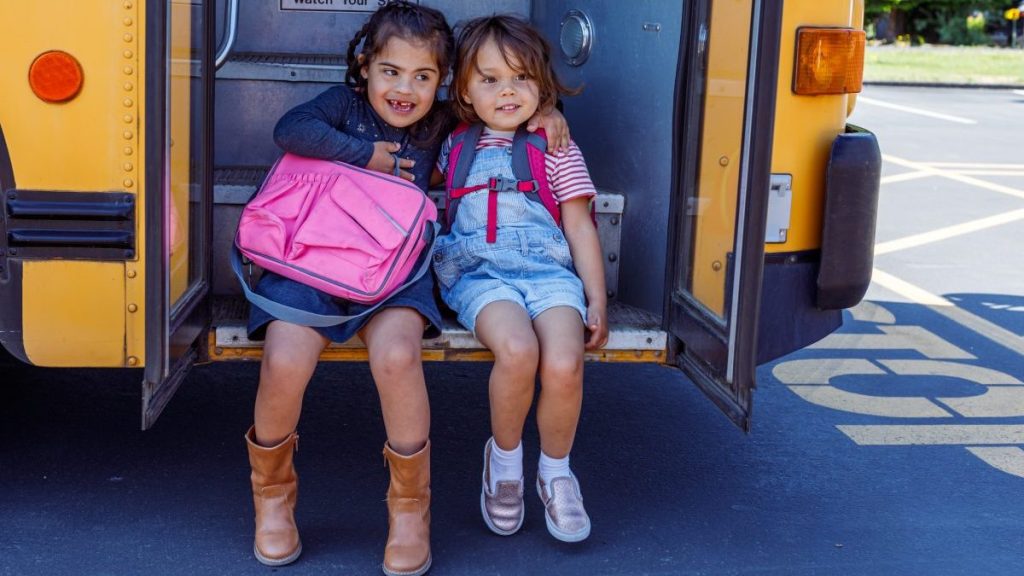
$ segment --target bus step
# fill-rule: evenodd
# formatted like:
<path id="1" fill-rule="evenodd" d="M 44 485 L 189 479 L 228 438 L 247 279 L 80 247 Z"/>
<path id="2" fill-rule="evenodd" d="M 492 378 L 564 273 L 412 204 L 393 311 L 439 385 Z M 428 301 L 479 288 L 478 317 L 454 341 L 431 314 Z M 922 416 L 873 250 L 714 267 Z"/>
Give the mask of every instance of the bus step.
<path id="1" fill-rule="evenodd" d="M 667 334 L 661 329 L 661 318 L 644 310 L 620 303 L 613 303 L 608 307 L 610 332 L 608 343 L 603 349 L 586 353 L 586 361 L 666 363 Z M 245 319 L 248 308 L 244 299 L 221 297 L 214 300 L 214 326 L 210 335 L 210 359 L 216 361 L 234 361 L 259 360 L 262 356 L 263 342 L 248 340 Z M 472 335 L 452 318 L 445 317 L 441 337 L 424 341 L 422 357 L 424 361 L 491 361 L 494 357 Z M 367 357 L 365 346 L 357 336 L 347 342 L 328 346 L 320 357 L 322 361 L 366 361 Z"/>
<path id="2" fill-rule="evenodd" d="M 232 54 L 215 75 L 218 80 L 237 80 L 291 82 L 306 82 L 336 84 L 343 83 L 347 67 L 343 58 L 339 55 L 263 53 L 248 52 Z"/>

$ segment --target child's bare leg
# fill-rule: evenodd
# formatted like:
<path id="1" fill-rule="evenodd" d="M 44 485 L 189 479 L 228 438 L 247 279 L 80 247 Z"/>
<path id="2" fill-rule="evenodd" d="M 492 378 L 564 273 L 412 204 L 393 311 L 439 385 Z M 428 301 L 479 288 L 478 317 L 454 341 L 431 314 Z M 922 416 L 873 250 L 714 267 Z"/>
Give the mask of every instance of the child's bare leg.
<path id="1" fill-rule="evenodd" d="M 273 321 L 268 326 L 260 372 L 260 380 L 255 404 L 254 415 L 256 442 L 263 446 L 276 446 L 295 430 L 300 416 L 304 392 L 317 364 L 320 354 L 329 341 L 314 329 L 281 321 Z"/>
<path id="2" fill-rule="evenodd" d="M 492 431 L 496 444 L 504 450 L 512 450 L 519 446 L 525 421 L 533 400 L 539 353 L 538 341 L 528 314 L 519 304 L 508 301 L 498 301 L 485 306 L 476 319 L 476 336 L 495 355 L 495 363 L 490 376 L 489 389 Z"/>
<path id="3" fill-rule="evenodd" d="M 537 419 L 543 453 L 553 458 L 564 458 L 571 450 L 581 410 L 583 385 L 584 328 L 579 312 L 570 307 L 560 306 L 545 311 L 536 318 L 533 323 L 540 345 L 540 367 L 541 391 L 537 409 Z"/>
<path id="4" fill-rule="evenodd" d="M 413 308 L 394 307 L 385 309 L 375 315 L 359 334 L 368 348 L 370 366 L 379 394 L 388 442 L 392 450 L 403 455 L 411 455 L 419 451 L 426 445 L 430 429 L 430 410 L 421 357 L 424 318 Z"/>

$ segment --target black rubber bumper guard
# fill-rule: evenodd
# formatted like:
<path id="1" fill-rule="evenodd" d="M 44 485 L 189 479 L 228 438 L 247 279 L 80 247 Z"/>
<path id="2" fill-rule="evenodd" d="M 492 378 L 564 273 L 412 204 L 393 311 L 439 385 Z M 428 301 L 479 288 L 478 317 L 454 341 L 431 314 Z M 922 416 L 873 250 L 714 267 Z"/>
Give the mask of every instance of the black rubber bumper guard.
<path id="1" fill-rule="evenodd" d="M 6 275 L 9 258 L 28 259 L 54 259 L 120 261 L 134 258 L 136 254 L 135 235 L 135 197 L 123 192 L 80 192 L 21 190 L 6 190 L 0 202 L 2 213 L 0 220 L 0 275 Z"/>
<path id="2" fill-rule="evenodd" d="M 817 280 L 817 308 L 824 310 L 836 310 L 852 307 L 859 303 L 868 289 L 871 279 L 882 159 L 878 143 L 874 134 L 860 127 L 847 125 L 845 133 L 838 136 L 832 146 L 826 174 L 826 199 L 824 212 L 820 267 Z"/>

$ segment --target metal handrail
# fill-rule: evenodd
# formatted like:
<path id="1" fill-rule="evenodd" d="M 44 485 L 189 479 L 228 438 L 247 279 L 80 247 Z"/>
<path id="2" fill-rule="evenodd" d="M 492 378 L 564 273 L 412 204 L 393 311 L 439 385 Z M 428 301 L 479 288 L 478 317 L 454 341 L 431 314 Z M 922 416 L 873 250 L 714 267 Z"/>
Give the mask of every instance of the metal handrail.
<path id="1" fill-rule="evenodd" d="M 226 24 L 227 28 L 221 44 L 218 48 L 214 64 L 217 71 L 226 61 L 228 56 L 233 49 L 237 34 L 238 18 L 238 8 L 239 0 L 228 0 L 226 19 Z"/>

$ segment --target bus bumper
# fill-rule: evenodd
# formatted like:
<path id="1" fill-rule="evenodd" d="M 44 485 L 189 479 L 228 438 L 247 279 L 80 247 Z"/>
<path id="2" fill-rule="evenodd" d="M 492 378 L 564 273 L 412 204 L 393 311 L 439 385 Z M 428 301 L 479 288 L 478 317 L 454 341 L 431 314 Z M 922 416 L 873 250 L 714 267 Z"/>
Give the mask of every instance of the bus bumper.
<path id="1" fill-rule="evenodd" d="M 766 254 L 763 278 L 759 326 L 757 363 L 762 364 L 809 345 L 832 333 L 842 325 L 842 310 L 859 304 L 871 281 L 881 161 L 879 148 L 874 134 L 855 126 L 847 126 L 846 131 L 834 140 L 826 172 L 826 191 L 821 250 L 817 251 Z"/>
<path id="2" fill-rule="evenodd" d="M 861 301 L 871 281 L 881 167 L 881 154 L 875 134 L 859 127 L 847 124 L 845 133 L 838 136 L 833 144 L 826 171 L 826 201 L 824 210 L 820 266 L 817 279 L 816 307 L 823 310 L 837 310 L 852 307 Z"/>

